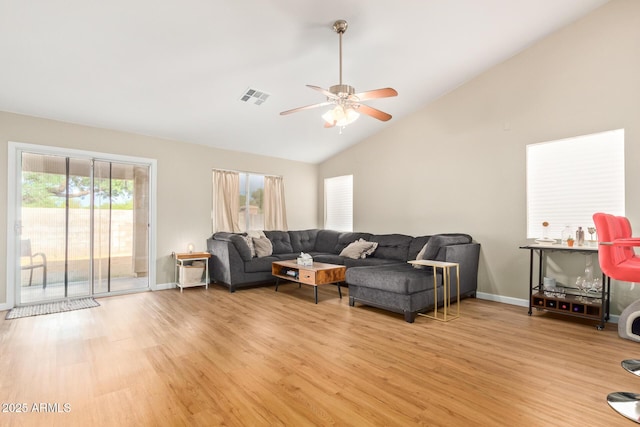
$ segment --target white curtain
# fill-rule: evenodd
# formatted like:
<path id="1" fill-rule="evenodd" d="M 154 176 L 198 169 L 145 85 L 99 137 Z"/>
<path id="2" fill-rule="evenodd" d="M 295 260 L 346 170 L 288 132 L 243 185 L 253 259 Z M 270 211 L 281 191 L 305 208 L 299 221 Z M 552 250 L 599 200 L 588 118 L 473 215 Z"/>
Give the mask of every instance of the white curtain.
<path id="1" fill-rule="evenodd" d="M 213 231 L 240 232 L 239 221 L 239 174 L 236 172 L 217 170 L 213 170 Z"/>
<path id="2" fill-rule="evenodd" d="M 286 215 L 286 211 L 283 178 L 278 176 L 265 176 L 264 187 L 264 202 L 263 206 L 264 212 L 264 230 L 288 230 Z"/>

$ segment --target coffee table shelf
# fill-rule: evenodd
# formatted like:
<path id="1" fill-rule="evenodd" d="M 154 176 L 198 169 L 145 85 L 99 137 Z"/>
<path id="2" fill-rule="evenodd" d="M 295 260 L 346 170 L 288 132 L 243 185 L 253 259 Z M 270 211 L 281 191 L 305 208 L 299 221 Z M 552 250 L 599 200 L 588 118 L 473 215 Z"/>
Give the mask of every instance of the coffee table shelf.
<path id="1" fill-rule="evenodd" d="M 315 262 L 310 266 L 299 265 L 296 260 L 272 262 L 272 275 L 276 277 L 276 284 L 275 291 L 277 292 L 279 284 L 279 280 L 282 279 L 301 284 L 309 285 L 314 287 L 314 291 L 315 303 L 318 303 L 317 287 L 321 285 L 332 284 L 337 284 L 339 295 L 342 298 L 340 283 L 345 281 L 346 266 Z"/>

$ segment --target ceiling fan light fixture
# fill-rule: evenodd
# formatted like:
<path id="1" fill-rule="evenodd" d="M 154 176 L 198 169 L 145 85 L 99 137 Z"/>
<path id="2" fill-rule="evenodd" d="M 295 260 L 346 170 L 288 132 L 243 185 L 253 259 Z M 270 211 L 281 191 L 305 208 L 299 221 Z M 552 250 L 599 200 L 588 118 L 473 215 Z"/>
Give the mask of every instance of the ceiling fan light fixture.
<path id="1" fill-rule="evenodd" d="M 348 125 L 352 123 L 358 119 L 360 115 L 354 108 L 350 107 L 346 107 L 346 108 L 341 105 L 336 105 L 334 108 L 328 111 L 321 116 L 327 123 L 331 125 L 343 127 Z"/>
<path id="2" fill-rule="evenodd" d="M 331 105 L 335 105 L 332 109 L 323 114 L 322 117 L 326 123 L 324 127 L 329 128 L 336 126 L 342 128 L 354 122 L 358 118 L 361 113 L 381 121 L 388 121 L 393 117 L 389 114 L 364 104 L 363 101 L 374 99 L 391 97 L 399 95 L 396 90 L 388 87 L 356 93 L 355 89 L 352 85 L 343 84 L 342 77 L 342 37 L 347 29 L 348 25 L 345 20 L 336 20 L 333 26 L 333 30 L 339 35 L 339 84 L 331 86 L 328 90 L 312 85 L 306 86 L 325 95 L 326 101 L 280 112 L 280 115 L 287 115 L 296 112 Z"/>

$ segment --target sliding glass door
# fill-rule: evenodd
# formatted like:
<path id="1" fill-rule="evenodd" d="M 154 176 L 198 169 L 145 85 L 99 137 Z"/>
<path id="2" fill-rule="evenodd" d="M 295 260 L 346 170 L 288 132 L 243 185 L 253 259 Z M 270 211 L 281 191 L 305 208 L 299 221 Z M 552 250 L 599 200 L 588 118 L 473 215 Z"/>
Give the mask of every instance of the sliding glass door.
<path id="1" fill-rule="evenodd" d="M 90 211 L 88 207 L 88 198 L 90 186 L 90 161 L 58 156 L 22 153 L 20 224 L 20 275 L 20 303 L 26 304 L 35 302 L 90 295 L 90 266 L 88 252 L 90 237 Z"/>
<path id="2" fill-rule="evenodd" d="M 149 172 L 148 166 L 100 161 L 94 161 L 94 202 L 93 215 L 94 221 L 93 234 L 94 238 L 93 263 L 93 289 L 96 294 L 148 288 L 148 256 L 149 238 L 148 234 L 149 212 L 148 204 Z"/>
<path id="3" fill-rule="evenodd" d="M 21 151 L 20 155 L 19 204 L 17 211 L 16 234 L 20 241 L 20 261 L 17 275 L 17 303 L 21 305 L 76 297 L 144 289 L 149 288 L 149 165 L 124 163 L 92 158 L 80 158 Z"/>

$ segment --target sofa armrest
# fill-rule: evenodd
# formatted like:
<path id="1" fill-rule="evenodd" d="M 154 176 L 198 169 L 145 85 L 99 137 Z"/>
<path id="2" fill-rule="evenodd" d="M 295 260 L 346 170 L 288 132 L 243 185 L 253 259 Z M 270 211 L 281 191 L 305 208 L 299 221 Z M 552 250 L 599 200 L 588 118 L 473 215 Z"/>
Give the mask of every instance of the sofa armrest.
<path id="1" fill-rule="evenodd" d="M 476 243 L 470 243 L 468 244 L 460 244 L 445 246 L 441 248 L 438 254 L 437 259 L 442 261 L 458 263 L 460 267 L 460 296 L 475 296 L 477 289 L 477 282 L 479 258 L 480 244 Z M 452 286 L 456 282 L 452 279 Z"/>
<path id="2" fill-rule="evenodd" d="M 209 267 L 210 275 L 215 281 L 224 283 L 228 285 L 233 285 L 242 281 L 244 277 L 244 262 L 233 242 L 226 240 L 217 240 L 210 237 L 207 241 L 207 251 L 213 255 L 209 260 Z"/>

